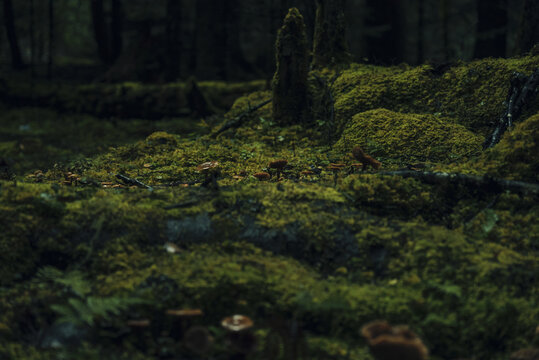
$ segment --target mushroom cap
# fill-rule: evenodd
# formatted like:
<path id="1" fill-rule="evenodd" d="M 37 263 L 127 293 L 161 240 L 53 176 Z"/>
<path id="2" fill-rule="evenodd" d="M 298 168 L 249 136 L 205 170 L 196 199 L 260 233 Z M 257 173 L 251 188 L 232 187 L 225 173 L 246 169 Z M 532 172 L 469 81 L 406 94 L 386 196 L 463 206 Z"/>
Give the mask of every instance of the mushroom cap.
<path id="1" fill-rule="evenodd" d="M 127 325 L 130 327 L 137 328 L 141 328 L 150 326 L 151 322 L 149 319 L 132 319 L 134 320 L 129 320 L 127 321 Z"/>
<path id="2" fill-rule="evenodd" d="M 205 162 L 197 166 L 196 170 L 199 172 L 204 173 L 214 172 L 219 170 L 219 162 L 217 161 L 208 161 L 210 162 Z"/>
<path id="3" fill-rule="evenodd" d="M 222 320 L 221 324 L 226 330 L 234 332 L 238 332 L 249 328 L 253 326 L 254 322 L 248 317 L 243 315 L 232 315 L 234 316 L 227 317 Z"/>
<path id="4" fill-rule="evenodd" d="M 274 160 L 269 163 L 269 168 L 279 169 L 283 169 L 287 164 L 289 162 L 285 159 L 276 159 L 278 160 Z"/>
<path id="5" fill-rule="evenodd" d="M 269 173 L 265 172 L 259 172 L 254 174 L 253 173 L 253 178 L 254 177 L 261 181 L 270 179 L 271 175 Z"/>
<path id="6" fill-rule="evenodd" d="M 204 314 L 202 310 L 198 309 L 170 309 L 166 311 L 166 315 L 177 317 L 189 317 L 200 316 Z"/>
<path id="7" fill-rule="evenodd" d="M 171 242 L 168 242 L 164 244 L 164 249 L 165 247 L 166 252 L 174 254 L 175 253 L 180 253 L 181 251 L 181 249 L 175 244 Z"/>
<path id="8" fill-rule="evenodd" d="M 405 325 L 401 325 L 393 327 L 386 321 L 377 320 L 363 326 L 360 333 L 366 338 L 371 351 L 374 356 L 377 360 L 391 360 L 395 359 L 408 360 L 426 360 L 428 355 L 428 350 L 419 338 Z"/>
<path id="9" fill-rule="evenodd" d="M 392 334 L 392 328 L 390 324 L 386 321 L 382 320 L 376 320 L 364 325 L 361 329 L 361 335 L 369 341 L 381 335 L 386 334 Z"/>

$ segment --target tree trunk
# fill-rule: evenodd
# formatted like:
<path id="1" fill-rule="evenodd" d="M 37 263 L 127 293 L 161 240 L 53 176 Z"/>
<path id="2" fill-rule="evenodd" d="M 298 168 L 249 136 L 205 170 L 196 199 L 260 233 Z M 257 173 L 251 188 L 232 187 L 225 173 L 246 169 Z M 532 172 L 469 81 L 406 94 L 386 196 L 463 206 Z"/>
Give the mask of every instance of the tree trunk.
<path id="1" fill-rule="evenodd" d="M 315 24 L 313 47 L 313 67 L 318 68 L 328 66 L 334 66 L 346 64 L 350 62 L 351 58 L 346 40 L 346 25 L 344 16 L 345 0 L 316 0 L 317 6 Z"/>
<path id="2" fill-rule="evenodd" d="M 203 0 L 197 0 L 196 5 L 196 34 L 195 43 L 196 59 L 194 63 L 196 66 L 196 76 L 200 79 L 226 79 L 226 61 L 224 58 L 227 51 L 226 46 L 227 38 L 227 34 L 224 16 L 229 6 L 228 2 L 223 1 Z"/>
<path id="3" fill-rule="evenodd" d="M 539 1 L 535 0 L 526 0 L 525 2 L 519 37 L 518 42 L 519 53 L 524 53 L 530 50 L 535 44 L 539 43 Z"/>
<path id="4" fill-rule="evenodd" d="M 123 48 L 123 8 L 121 0 L 112 0 L 111 9 L 111 16 L 110 37 L 111 41 L 110 46 L 110 58 L 109 60 L 111 64 L 115 62 L 121 53 Z"/>
<path id="5" fill-rule="evenodd" d="M 93 26 L 94 34 L 98 49 L 99 57 L 103 64 L 109 65 L 111 57 L 110 56 L 109 45 L 104 9 L 103 4 L 103 0 L 91 0 L 91 10 Z"/>
<path id="6" fill-rule="evenodd" d="M 477 25 L 477 37 L 474 54 L 476 58 L 493 57 L 506 57 L 506 38 L 508 21 L 507 12 L 507 0 L 477 0 L 477 14 L 478 18 Z"/>
<path id="7" fill-rule="evenodd" d="M 54 51 L 54 18 L 55 20 L 54 13 L 54 0 L 49 0 L 49 49 L 48 54 L 47 75 L 49 79 L 51 79 L 53 74 L 52 72 Z"/>
<path id="8" fill-rule="evenodd" d="M 14 15 L 12 1 L 10 0 L 3 0 L 4 24 L 5 22 L 6 32 L 11 52 L 12 64 L 13 69 L 18 70 L 25 68 L 25 65 L 23 61 L 17 37 L 16 32 L 14 21 Z"/>
<path id="9" fill-rule="evenodd" d="M 424 4 L 424 0 L 418 0 L 418 5 L 417 12 L 418 10 L 417 40 L 417 63 L 422 65 L 424 58 L 423 44 L 424 38 L 424 17 L 425 11 Z"/>
<path id="10" fill-rule="evenodd" d="M 225 40 L 224 73 L 225 79 L 230 80 L 234 79 L 236 80 L 244 78 L 246 74 L 251 74 L 255 72 L 252 65 L 247 62 L 241 47 L 240 40 L 240 2 L 237 0 L 229 0 L 228 5 L 223 16 L 225 24 Z"/>
<path id="11" fill-rule="evenodd" d="M 35 74 L 35 62 L 36 57 L 35 56 L 36 52 L 35 43 L 35 17 L 34 0 L 30 0 L 30 16 L 29 20 L 30 42 L 30 62 L 31 74 L 31 78 L 34 78 Z"/>
<path id="12" fill-rule="evenodd" d="M 377 63 L 392 64 L 403 61 L 401 46 L 402 46 L 402 27 L 399 0 L 367 0 L 367 8 L 370 13 L 365 25 L 374 29 L 378 28 L 380 32 L 379 36 L 372 36 L 367 39 L 368 58 Z"/>
<path id="13" fill-rule="evenodd" d="M 166 72 L 165 77 L 166 81 L 173 81 L 177 80 L 180 74 L 181 52 L 181 28 L 182 6 L 182 0 L 167 0 L 167 7 L 166 32 L 166 45 L 167 49 L 166 68 Z"/>

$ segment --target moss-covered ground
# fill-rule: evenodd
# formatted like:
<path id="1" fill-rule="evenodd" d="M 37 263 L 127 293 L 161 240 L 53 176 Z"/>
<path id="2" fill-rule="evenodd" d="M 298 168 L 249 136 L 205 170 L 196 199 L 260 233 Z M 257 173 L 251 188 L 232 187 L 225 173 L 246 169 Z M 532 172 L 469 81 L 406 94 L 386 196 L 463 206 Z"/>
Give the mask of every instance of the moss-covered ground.
<path id="1" fill-rule="evenodd" d="M 272 119 L 271 103 L 251 113 L 240 127 L 213 137 L 209 134 L 218 127 L 213 121 L 173 118 L 158 121 L 100 118 L 36 108 L 16 108 L 4 105 L 0 118 L 0 359 L 240 359 L 241 350 L 248 359 L 373 359 L 358 331 L 362 325 L 377 318 L 408 325 L 424 340 L 432 359 L 505 359 L 515 350 L 538 345 L 539 303 L 539 194 L 532 192 L 496 191 L 453 182 L 433 184 L 383 173 L 391 170 L 446 171 L 539 183 L 539 103 L 537 98 L 495 148 L 482 150 L 483 139 L 503 112 L 513 70 L 528 74 L 539 65 L 539 57 L 492 59 L 454 65 L 441 74 L 430 66 L 384 68 L 357 64 L 338 74 L 327 70 L 311 73 L 310 82 L 313 115 L 310 125 L 277 126 Z M 251 337 L 237 345 L 219 324 L 222 318 L 235 314 L 247 315 L 255 322 Z M 223 120 L 229 120 L 271 97 L 270 91 L 260 91 L 238 98 Z M 194 350 L 194 339 L 183 336 L 193 325 L 206 327 L 214 340 L 205 354 Z M 383 164 L 379 171 L 358 169 L 350 152 L 357 144 Z M 218 188 L 202 186 L 207 175 L 197 172 L 198 164 L 219 161 Z M 202 309 L 204 316 L 180 319 L 165 315 L 168 309 Z M 277 158 L 289 161 L 280 174 L 268 164 Z M 346 164 L 338 173 L 326 169 L 331 162 Z M 251 175 L 268 171 L 272 178 L 261 182 Z M 150 325 L 137 328 L 131 320 L 150 319 Z M 118 173 L 147 186 L 119 180 Z M 334 99 L 334 112 L 320 106 Z"/>

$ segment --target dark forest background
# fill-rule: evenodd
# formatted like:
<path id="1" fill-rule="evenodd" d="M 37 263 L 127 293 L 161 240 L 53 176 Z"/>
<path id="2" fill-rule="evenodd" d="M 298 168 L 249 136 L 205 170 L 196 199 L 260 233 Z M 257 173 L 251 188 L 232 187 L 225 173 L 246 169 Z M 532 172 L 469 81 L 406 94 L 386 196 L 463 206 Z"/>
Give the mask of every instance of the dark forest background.
<path id="1" fill-rule="evenodd" d="M 2 71 L 23 70 L 37 77 L 85 81 L 128 81 L 165 82 L 185 79 L 193 75 L 198 79 L 243 80 L 269 78 L 274 70 L 274 43 L 277 31 L 288 8 L 294 6 L 299 8 L 307 23 L 308 36 L 312 37 L 316 8 L 316 0 L 2 0 L 2 30 L 0 34 L 0 63 Z M 435 64 L 486 57 L 511 57 L 527 51 L 539 40 L 539 0 L 347 0 L 345 12 L 348 26 L 348 42 L 354 61 L 385 65 L 405 62 L 413 65 L 428 62 Z"/>

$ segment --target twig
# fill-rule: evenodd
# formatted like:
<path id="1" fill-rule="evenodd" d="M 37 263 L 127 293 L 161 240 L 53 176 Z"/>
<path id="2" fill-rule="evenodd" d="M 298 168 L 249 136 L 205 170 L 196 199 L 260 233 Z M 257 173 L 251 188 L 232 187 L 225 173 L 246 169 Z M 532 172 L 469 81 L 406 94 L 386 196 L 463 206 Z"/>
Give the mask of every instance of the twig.
<path id="1" fill-rule="evenodd" d="M 124 182 L 124 183 L 134 185 L 139 187 L 148 189 L 148 190 L 152 191 L 154 189 L 150 186 L 145 184 L 140 181 L 133 178 L 128 177 L 122 174 L 116 174 L 116 178 L 117 178 Z"/>
<path id="2" fill-rule="evenodd" d="M 241 113 L 237 116 L 230 120 L 226 123 L 220 128 L 212 134 L 211 133 L 210 137 L 214 138 L 225 131 L 232 128 L 239 127 L 247 117 L 249 115 L 253 112 L 259 109 L 272 101 L 272 99 L 268 99 L 252 107 L 249 105 L 247 110 Z"/>
<path id="3" fill-rule="evenodd" d="M 486 176 L 479 176 L 456 173 L 434 172 L 425 172 L 409 170 L 399 170 L 395 171 L 379 172 L 378 175 L 401 176 L 405 178 L 412 177 L 429 184 L 461 184 L 468 187 L 475 187 L 491 193 L 498 193 L 504 191 L 509 191 L 524 194 L 539 194 L 539 184 L 518 181 L 508 180 Z"/>
<path id="4" fill-rule="evenodd" d="M 484 149 L 490 148 L 497 144 L 506 130 L 512 126 L 514 121 L 520 116 L 525 106 L 533 100 L 539 86 L 539 69 L 536 69 L 534 73 L 528 77 L 519 73 L 515 73 L 511 83 L 512 86 L 508 96 L 507 104 L 507 108 L 503 116 L 499 120 L 497 125 L 489 137 L 488 136 L 483 145 Z"/>
<path id="5" fill-rule="evenodd" d="M 187 207 L 194 205 L 199 202 L 196 200 L 189 200 L 181 203 L 174 204 L 166 206 L 162 209 L 168 210 Z"/>

